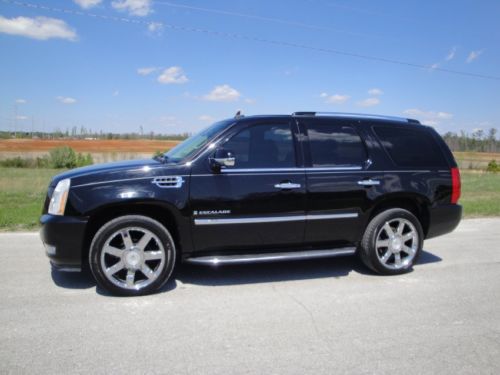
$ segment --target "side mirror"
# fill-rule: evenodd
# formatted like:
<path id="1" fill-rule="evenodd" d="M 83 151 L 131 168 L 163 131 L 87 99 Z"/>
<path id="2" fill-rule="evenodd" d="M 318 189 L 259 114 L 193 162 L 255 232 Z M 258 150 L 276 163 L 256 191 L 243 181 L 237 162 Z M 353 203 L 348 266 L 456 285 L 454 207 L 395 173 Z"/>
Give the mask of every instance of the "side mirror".
<path id="1" fill-rule="evenodd" d="M 209 159 L 211 165 L 213 169 L 218 170 L 222 167 L 233 167 L 235 164 L 235 158 L 232 152 L 233 151 L 226 150 L 222 148 L 218 148 L 215 152 L 214 156 Z"/>

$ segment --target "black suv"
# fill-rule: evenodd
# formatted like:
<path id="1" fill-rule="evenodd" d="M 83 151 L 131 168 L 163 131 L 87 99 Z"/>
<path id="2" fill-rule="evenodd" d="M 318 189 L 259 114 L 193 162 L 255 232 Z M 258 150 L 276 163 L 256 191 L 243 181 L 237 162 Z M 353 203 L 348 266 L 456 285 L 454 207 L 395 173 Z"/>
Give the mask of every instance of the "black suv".
<path id="1" fill-rule="evenodd" d="M 291 115 L 238 117 L 216 123 L 172 149 L 160 158 L 98 165 L 68 171 L 54 177 L 49 187 L 41 222 L 41 237 L 53 266 L 62 271 L 78 271 L 88 263 L 98 284 L 116 294 L 139 295 L 155 291 L 168 281 L 178 261 L 200 264 L 214 265 L 330 257 L 357 253 L 369 269 L 382 274 L 400 274 L 410 270 L 420 254 L 424 239 L 448 233 L 457 226 L 461 218 L 461 206 L 457 204 L 460 194 L 460 175 L 451 152 L 435 130 L 411 119 L 334 113 L 297 112 Z"/>

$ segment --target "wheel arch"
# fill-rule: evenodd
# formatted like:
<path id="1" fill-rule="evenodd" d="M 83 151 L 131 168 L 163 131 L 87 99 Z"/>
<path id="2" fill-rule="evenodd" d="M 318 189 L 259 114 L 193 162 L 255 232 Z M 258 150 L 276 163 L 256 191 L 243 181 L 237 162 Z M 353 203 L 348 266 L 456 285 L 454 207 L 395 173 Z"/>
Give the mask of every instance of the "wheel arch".
<path id="1" fill-rule="evenodd" d="M 148 200 L 149 201 L 131 201 L 109 204 L 100 207 L 87 214 L 89 218 L 85 233 L 84 242 L 82 249 L 82 264 L 88 263 L 88 256 L 91 243 L 96 233 L 103 225 L 111 220 L 121 216 L 130 215 L 140 215 L 152 218 L 162 224 L 170 233 L 174 241 L 179 259 L 181 254 L 189 245 L 183 237 L 182 216 L 176 208 L 165 202 L 161 202 Z"/>
<path id="2" fill-rule="evenodd" d="M 400 208 L 408 210 L 417 217 L 421 224 L 424 233 L 424 237 L 426 236 L 429 228 L 430 219 L 430 215 L 429 211 L 430 203 L 429 199 L 423 195 L 418 194 L 398 193 L 394 193 L 383 197 L 375 202 L 368 216 L 367 224 L 371 221 L 371 219 L 381 212 L 393 208 Z"/>

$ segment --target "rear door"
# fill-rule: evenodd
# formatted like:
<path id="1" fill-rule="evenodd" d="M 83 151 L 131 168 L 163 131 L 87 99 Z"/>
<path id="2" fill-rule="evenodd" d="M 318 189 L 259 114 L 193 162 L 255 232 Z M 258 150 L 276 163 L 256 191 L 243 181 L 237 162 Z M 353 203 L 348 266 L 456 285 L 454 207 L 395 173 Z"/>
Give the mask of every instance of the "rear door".
<path id="1" fill-rule="evenodd" d="M 370 183 L 377 184 L 377 181 L 365 177 L 365 171 L 370 165 L 366 147 L 355 127 L 352 120 L 323 117 L 308 117 L 299 119 L 301 130 L 307 134 L 305 152 L 307 166 L 306 170 L 307 188 L 307 216 L 305 236 L 305 243 L 316 246 L 329 245 L 336 243 L 354 242 L 359 240 L 359 236 L 363 228 L 364 219 L 363 214 L 369 203 L 367 196 L 370 189 Z"/>
<path id="2" fill-rule="evenodd" d="M 193 238 L 196 251 L 240 251 L 263 250 L 282 247 L 293 247 L 302 245 L 305 223 L 305 197 L 306 185 L 304 168 L 299 168 L 300 160 L 296 138 L 296 124 L 287 119 L 271 119 L 239 125 L 239 129 L 218 146 L 230 151 L 235 157 L 235 167 L 224 167 L 219 173 L 211 171 L 204 160 L 197 161 L 191 177 L 191 203 L 193 211 Z"/>

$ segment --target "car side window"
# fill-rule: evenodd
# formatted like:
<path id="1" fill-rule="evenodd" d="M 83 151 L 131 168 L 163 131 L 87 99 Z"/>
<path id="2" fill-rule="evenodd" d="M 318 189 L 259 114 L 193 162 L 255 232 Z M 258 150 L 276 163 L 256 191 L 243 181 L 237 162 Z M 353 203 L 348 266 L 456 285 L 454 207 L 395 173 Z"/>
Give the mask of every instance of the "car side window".
<path id="1" fill-rule="evenodd" d="M 233 168 L 288 168 L 296 166 L 295 157 L 295 150 L 292 132 L 289 124 L 258 124 L 242 130 L 230 139 L 223 145 L 224 149 L 232 152 L 235 158 L 235 164 Z"/>
<path id="2" fill-rule="evenodd" d="M 396 127 L 374 126 L 373 128 L 382 145 L 396 165 L 403 167 L 437 167 L 447 167 L 447 163 L 438 145 L 429 132 L 424 129 L 419 129 L 409 128 L 407 129 Z"/>
<path id="3" fill-rule="evenodd" d="M 345 125 L 318 121 L 307 124 L 307 128 L 311 157 L 312 167 L 342 166 L 360 166 L 367 158 L 365 147 L 360 137 L 353 127 Z"/>

